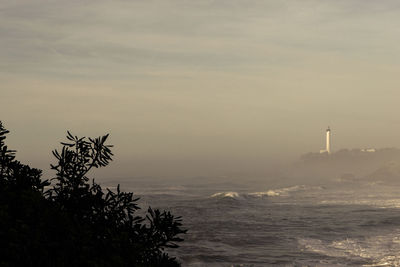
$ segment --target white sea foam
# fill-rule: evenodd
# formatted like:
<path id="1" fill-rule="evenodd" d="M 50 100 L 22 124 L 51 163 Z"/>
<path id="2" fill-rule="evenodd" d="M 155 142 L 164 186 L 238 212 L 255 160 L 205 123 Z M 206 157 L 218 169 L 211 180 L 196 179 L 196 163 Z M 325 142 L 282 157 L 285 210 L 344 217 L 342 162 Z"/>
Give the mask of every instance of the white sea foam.
<path id="1" fill-rule="evenodd" d="M 281 188 L 277 189 L 273 189 L 265 191 L 255 192 L 243 194 L 240 194 L 236 192 L 232 191 L 219 192 L 212 195 L 211 194 L 211 198 L 232 198 L 237 199 L 239 198 L 254 197 L 258 198 L 267 197 L 290 196 L 290 193 L 301 191 L 312 190 L 319 190 L 323 188 L 317 186 L 311 187 L 303 185 L 296 185 L 294 186 Z"/>
<path id="2" fill-rule="evenodd" d="M 235 198 L 233 199 L 239 198 L 239 194 L 236 192 L 220 192 L 216 193 L 212 195 L 211 194 L 211 198 Z"/>
<path id="3" fill-rule="evenodd" d="M 285 196 L 289 196 L 291 192 L 303 191 L 308 190 L 318 190 L 322 189 L 322 187 L 316 186 L 311 187 L 304 185 L 296 185 L 294 186 L 288 187 L 260 192 L 256 192 L 247 194 L 248 196 L 255 197 L 268 197 Z"/>
<path id="4" fill-rule="evenodd" d="M 339 199 L 338 198 L 326 200 L 322 200 L 318 202 L 318 204 L 327 205 L 364 205 L 379 208 L 400 208 L 400 198 L 379 199 L 376 197 L 364 198 L 360 197 L 358 198 L 351 199 L 347 198 Z"/>
<path id="5" fill-rule="evenodd" d="M 280 196 L 281 194 L 281 193 L 275 190 L 269 190 L 265 192 L 259 192 L 249 193 L 248 196 L 257 197 L 265 197 L 265 196 L 269 197 Z"/>
<path id="6" fill-rule="evenodd" d="M 307 238 L 299 239 L 298 242 L 301 249 L 307 251 L 312 252 L 331 257 L 344 258 L 351 260 L 364 260 L 372 262 L 363 266 L 400 266 L 400 231 L 398 231 L 385 235 L 380 235 L 360 240 L 347 238 L 342 240 L 339 240 L 328 243 L 317 239 Z"/>

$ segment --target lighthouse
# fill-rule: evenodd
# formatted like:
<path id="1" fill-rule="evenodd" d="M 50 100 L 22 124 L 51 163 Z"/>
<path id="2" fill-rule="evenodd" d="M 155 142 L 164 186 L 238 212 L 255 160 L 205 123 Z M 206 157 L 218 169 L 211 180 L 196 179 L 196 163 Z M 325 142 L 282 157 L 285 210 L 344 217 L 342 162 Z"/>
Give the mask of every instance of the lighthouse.
<path id="1" fill-rule="evenodd" d="M 321 154 L 326 153 L 331 154 L 331 130 L 329 126 L 328 127 L 326 131 L 326 148 L 322 150 L 320 150 L 320 152 Z"/>
<path id="2" fill-rule="evenodd" d="M 326 151 L 329 155 L 331 152 L 331 131 L 329 125 L 326 131 Z"/>

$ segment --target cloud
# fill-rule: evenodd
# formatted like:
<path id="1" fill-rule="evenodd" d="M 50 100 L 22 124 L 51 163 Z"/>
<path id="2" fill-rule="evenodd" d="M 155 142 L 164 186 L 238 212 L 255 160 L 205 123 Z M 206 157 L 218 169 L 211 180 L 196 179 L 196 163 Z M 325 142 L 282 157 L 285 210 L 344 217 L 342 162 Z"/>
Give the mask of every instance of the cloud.
<path id="1" fill-rule="evenodd" d="M 318 52 L 360 57 L 376 53 L 377 60 L 384 56 L 381 50 L 396 49 L 396 53 L 391 53 L 386 60 L 397 53 L 397 44 L 398 38 L 392 34 L 399 25 L 400 19 L 394 16 L 398 15 L 399 5 L 394 1 L 386 1 L 384 6 L 374 1 L 280 1 L 177 1 L 52 1 L 48 0 L 34 1 L 18 1 L 10 4 L 3 0 L 0 6 L 0 33 L 2 37 L 0 46 L 1 70 L 7 72 L 37 73 L 43 75 L 72 76 L 92 78 L 98 76 L 113 78 L 169 69 L 177 72 L 189 69 L 196 70 L 235 71 L 239 70 L 244 73 L 260 68 L 277 65 L 290 65 L 311 54 Z M 385 19 L 389 15 L 390 20 Z"/>

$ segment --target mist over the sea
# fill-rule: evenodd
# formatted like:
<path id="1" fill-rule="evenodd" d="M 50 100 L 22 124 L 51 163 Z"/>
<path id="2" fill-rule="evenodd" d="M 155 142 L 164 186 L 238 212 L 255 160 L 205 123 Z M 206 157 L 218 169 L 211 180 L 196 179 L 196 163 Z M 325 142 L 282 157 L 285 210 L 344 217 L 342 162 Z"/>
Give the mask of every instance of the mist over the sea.
<path id="1" fill-rule="evenodd" d="M 183 266 L 354 266 L 400 266 L 400 238 L 400 150 L 393 148 L 366 150 L 361 149 L 343 150 L 330 153 L 306 153 L 296 161 L 276 168 L 266 176 L 203 176 L 168 179 L 157 177 L 138 177 L 122 178 L 118 180 L 127 190 L 131 190 L 141 197 L 140 203 L 144 206 L 151 204 L 161 208 L 167 208 L 182 216 L 189 229 L 186 240 L 181 249 L 173 253 L 182 261 Z M 103 179 L 104 185 L 112 185 L 115 179 Z"/>
<path id="2" fill-rule="evenodd" d="M 141 199 L 139 203 L 144 206 L 151 205 L 172 210 L 175 214 L 183 216 L 184 225 L 190 229 L 181 248 L 173 252 L 182 262 L 183 266 L 353 266 L 398 266 L 400 262 L 399 254 L 400 226 L 400 183 L 391 181 L 349 180 L 331 179 L 324 177 L 302 184 L 300 179 L 275 179 L 271 177 L 263 181 L 244 176 L 242 180 L 225 177 L 199 177 L 172 182 L 148 177 L 122 180 L 123 188 L 134 191 Z"/>

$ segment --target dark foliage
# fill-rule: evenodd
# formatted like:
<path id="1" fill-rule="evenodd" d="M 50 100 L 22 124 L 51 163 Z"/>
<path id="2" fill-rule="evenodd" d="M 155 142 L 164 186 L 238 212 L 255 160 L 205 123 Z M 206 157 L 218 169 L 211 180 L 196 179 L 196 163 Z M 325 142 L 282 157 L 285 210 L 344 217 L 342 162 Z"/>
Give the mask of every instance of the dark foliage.
<path id="1" fill-rule="evenodd" d="M 149 209 L 146 216 L 137 216 L 138 205 L 133 193 L 122 192 L 118 186 L 115 192 L 108 189 L 104 190 L 94 180 L 90 182 L 86 175 L 91 169 L 107 166 L 112 159 L 111 145 L 106 145 L 107 135 L 97 138 L 79 138 L 69 133 L 61 151 L 52 151 L 58 162 L 50 167 L 57 173 L 51 181 L 41 181 L 41 171 L 22 164 L 15 159 L 15 151 L 8 149 L 4 142 L 8 131 L 0 124 L 0 266 L 179 266 L 177 260 L 166 253 L 165 248 L 178 248 L 177 243 L 183 240 L 178 236 L 187 232 L 181 228 L 181 217 L 175 217 L 169 212 Z"/>

